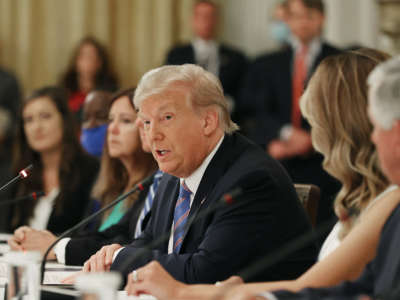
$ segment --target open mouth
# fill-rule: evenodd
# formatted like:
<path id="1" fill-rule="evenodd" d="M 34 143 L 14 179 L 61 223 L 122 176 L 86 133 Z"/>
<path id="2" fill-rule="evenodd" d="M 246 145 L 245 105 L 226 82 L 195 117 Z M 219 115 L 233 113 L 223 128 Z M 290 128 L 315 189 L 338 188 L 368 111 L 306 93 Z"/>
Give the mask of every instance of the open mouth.
<path id="1" fill-rule="evenodd" d="M 171 151 L 165 150 L 156 150 L 157 155 L 161 157 L 163 157 L 169 153 Z"/>

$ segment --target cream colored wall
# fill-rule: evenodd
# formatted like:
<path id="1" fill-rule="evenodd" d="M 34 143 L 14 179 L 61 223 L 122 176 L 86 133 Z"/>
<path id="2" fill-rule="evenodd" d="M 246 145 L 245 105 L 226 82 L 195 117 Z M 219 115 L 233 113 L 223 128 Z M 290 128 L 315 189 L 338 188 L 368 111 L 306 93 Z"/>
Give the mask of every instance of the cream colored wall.
<path id="1" fill-rule="evenodd" d="M 190 28 L 187 24 L 191 6 L 194 0 L 0 0 L 0 65 L 14 72 L 20 80 L 25 90 L 25 94 L 34 89 L 49 84 L 56 84 L 66 67 L 73 49 L 81 38 L 87 35 L 93 35 L 106 45 L 112 57 L 112 61 L 124 87 L 135 85 L 142 74 L 148 70 L 160 65 L 163 61 L 166 51 L 179 39 L 184 39 L 190 32 Z"/>
<path id="2" fill-rule="evenodd" d="M 22 83 L 26 93 L 35 88 L 48 84 L 55 84 L 66 67 L 72 50 L 80 39 L 86 35 L 93 35 L 107 45 L 123 87 L 135 85 L 142 74 L 151 68 L 158 66 L 163 62 L 167 50 L 178 41 L 188 41 L 191 37 L 190 17 L 192 4 L 196 0 L 0 0 L 0 65 L 12 70 L 18 77 Z M 214 0 L 221 5 L 223 13 L 220 35 L 223 40 L 243 50 L 251 57 L 272 49 L 275 45 L 269 36 L 268 29 L 271 12 L 277 0 Z M 357 43 L 369 46 L 377 46 L 377 11 L 375 0 L 326 0 L 327 8 L 327 21 L 325 31 L 328 40 L 340 46 Z"/>

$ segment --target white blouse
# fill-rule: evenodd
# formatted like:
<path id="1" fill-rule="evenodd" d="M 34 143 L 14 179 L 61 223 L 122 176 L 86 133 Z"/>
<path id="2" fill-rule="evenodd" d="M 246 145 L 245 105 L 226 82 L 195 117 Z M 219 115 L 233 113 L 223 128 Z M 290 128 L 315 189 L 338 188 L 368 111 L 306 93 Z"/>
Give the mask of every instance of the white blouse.
<path id="1" fill-rule="evenodd" d="M 34 212 L 28 223 L 31 228 L 38 230 L 46 230 L 48 222 L 54 206 L 54 202 L 59 193 L 59 188 L 54 188 L 49 194 L 44 196 L 40 197 L 34 209 Z"/>
<path id="2" fill-rule="evenodd" d="M 318 261 L 323 259 L 331 253 L 340 245 L 341 241 L 339 238 L 339 232 L 340 232 L 342 228 L 342 224 L 339 220 L 335 225 L 330 233 L 324 242 L 319 253 L 318 260 Z M 368 210 L 374 203 L 388 193 L 394 190 L 399 187 L 396 185 L 391 185 L 388 187 L 374 199 L 370 202 L 364 210 L 364 212 Z"/>

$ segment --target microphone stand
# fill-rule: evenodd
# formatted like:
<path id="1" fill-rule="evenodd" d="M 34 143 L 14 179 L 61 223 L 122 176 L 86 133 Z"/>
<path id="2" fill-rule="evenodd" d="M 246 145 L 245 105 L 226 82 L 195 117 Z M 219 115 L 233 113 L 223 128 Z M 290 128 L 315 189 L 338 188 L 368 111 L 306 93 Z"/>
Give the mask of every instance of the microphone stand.
<path id="1" fill-rule="evenodd" d="M 57 243 L 63 238 L 69 235 L 81 227 L 88 223 L 96 217 L 125 199 L 132 194 L 139 190 L 143 191 L 145 187 L 151 183 L 153 176 L 149 176 L 139 183 L 135 185 L 136 186 L 126 193 L 120 196 L 110 203 L 96 212 L 81 221 L 69 229 L 65 231 L 49 246 L 44 255 L 42 260 L 40 269 L 41 273 L 41 278 L 40 283 L 43 284 L 45 267 L 47 257 L 50 252 Z"/>
<path id="2" fill-rule="evenodd" d="M 20 171 L 18 175 L 9 181 L 7 183 L 0 187 L 0 192 L 4 191 L 6 189 L 11 185 L 12 185 L 22 179 L 23 179 L 27 178 L 30 174 L 31 169 L 32 171 L 33 165 L 34 164 L 31 164 L 24 169 Z"/>
<path id="3" fill-rule="evenodd" d="M 9 205 L 20 202 L 26 200 L 36 200 L 44 195 L 44 192 L 40 191 L 42 192 L 35 192 L 31 193 L 28 195 L 20 197 L 15 199 L 2 201 L 0 202 L 0 206 L 4 206 Z"/>

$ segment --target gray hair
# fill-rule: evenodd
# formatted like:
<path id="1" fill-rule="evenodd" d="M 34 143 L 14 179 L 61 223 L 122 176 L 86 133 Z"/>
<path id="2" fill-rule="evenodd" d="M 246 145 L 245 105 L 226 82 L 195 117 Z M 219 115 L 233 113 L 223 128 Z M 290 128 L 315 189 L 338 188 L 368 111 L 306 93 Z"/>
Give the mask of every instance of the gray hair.
<path id="1" fill-rule="evenodd" d="M 370 88 L 369 93 L 369 109 L 370 113 L 376 122 L 383 128 L 387 130 L 391 129 L 393 124 L 396 120 L 400 120 L 400 57 L 395 57 L 380 64 L 372 71 L 368 78 L 368 83 Z"/>
<path id="2" fill-rule="evenodd" d="M 217 108 L 219 117 L 219 127 L 226 133 L 232 133 L 240 127 L 231 120 L 228 108 L 228 104 L 224 96 L 222 86 L 218 78 L 211 73 L 198 66 L 191 64 L 185 64 L 183 65 L 170 65 L 157 68 L 149 71 L 143 75 L 137 87 L 134 98 L 135 107 L 139 109 L 143 101 L 154 95 L 158 95 L 169 89 L 174 84 L 186 86 L 190 87 L 190 101 L 194 108 L 214 106 Z"/>

